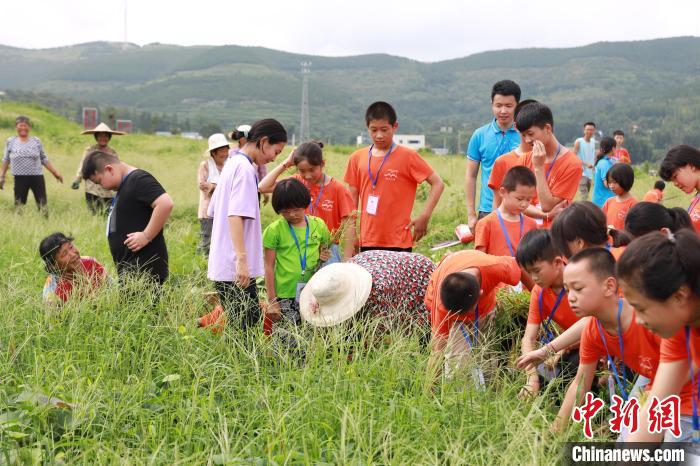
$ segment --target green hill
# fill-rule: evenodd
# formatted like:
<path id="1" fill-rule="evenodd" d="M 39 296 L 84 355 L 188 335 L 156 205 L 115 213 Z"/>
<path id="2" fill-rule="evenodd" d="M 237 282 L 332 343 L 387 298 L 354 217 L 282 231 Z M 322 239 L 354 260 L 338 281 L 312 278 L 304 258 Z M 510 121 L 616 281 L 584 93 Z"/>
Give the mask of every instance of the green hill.
<path id="1" fill-rule="evenodd" d="M 379 99 L 391 101 L 397 107 L 403 132 L 425 133 L 433 146 L 443 145 L 440 126 L 452 126 L 455 130 L 446 141 L 452 150 L 463 147 L 471 131 L 489 118 L 489 91 L 493 81 L 508 78 L 518 81 L 525 96 L 543 100 L 554 108 L 558 135 L 566 142 L 574 141 L 582 122 L 592 119 L 608 132 L 621 127 L 630 135 L 629 143 L 636 161 L 658 158 L 668 145 L 683 142 L 700 146 L 700 135 L 690 123 L 700 117 L 700 37 L 682 37 L 634 42 L 609 42 L 568 49 L 527 49 L 486 52 L 459 59 L 427 63 L 386 55 L 369 55 L 350 57 L 321 57 L 288 53 L 257 47 L 225 46 L 179 46 L 156 44 L 123 48 L 121 44 L 99 42 L 52 49 L 29 50 L 0 46 L 0 88 L 50 93 L 75 100 L 70 115 L 82 104 L 119 107 L 132 118 L 140 112 L 172 114 L 180 119 L 167 125 L 197 129 L 198 122 L 215 122 L 224 128 L 265 116 L 277 116 L 293 133 L 298 127 L 301 92 L 300 61 L 313 61 L 310 86 L 312 136 L 348 144 L 363 130 L 362 112 L 369 102 Z"/>

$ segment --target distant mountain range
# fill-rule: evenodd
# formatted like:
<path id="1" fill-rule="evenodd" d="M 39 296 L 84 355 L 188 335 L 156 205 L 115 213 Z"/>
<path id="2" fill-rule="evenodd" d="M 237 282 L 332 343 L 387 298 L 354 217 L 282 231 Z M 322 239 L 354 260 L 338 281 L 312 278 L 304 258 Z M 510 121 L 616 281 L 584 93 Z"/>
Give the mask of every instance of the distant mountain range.
<path id="1" fill-rule="evenodd" d="M 374 100 L 387 100 L 397 107 L 402 132 L 426 134 L 433 147 L 447 143 L 454 151 L 458 143 L 463 148 L 470 133 L 490 118 L 490 87 L 497 79 L 515 79 L 523 88 L 523 98 L 535 98 L 549 104 L 554 109 L 556 131 L 564 142 L 570 142 L 579 134 L 582 122 L 593 119 L 606 133 L 618 128 L 625 130 L 640 159 L 656 158 L 668 145 L 683 142 L 700 145 L 700 41 L 697 36 L 635 42 L 601 42 L 582 47 L 559 49 L 527 49 L 486 52 L 458 59 L 428 63 L 382 54 L 335 58 L 295 54 L 256 47 L 226 46 L 180 46 L 157 44 L 142 46 L 100 42 L 50 49 L 33 50 L 0 46 L 0 89 L 46 92 L 85 104 L 123 108 L 133 111 L 177 115 L 182 122 L 215 122 L 225 129 L 263 117 L 277 117 L 293 132 L 298 131 L 301 95 L 300 61 L 311 61 L 310 90 L 311 136 L 347 144 L 364 130 L 363 109 Z M 453 127 L 452 134 L 440 134 L 440 127 Z"/>

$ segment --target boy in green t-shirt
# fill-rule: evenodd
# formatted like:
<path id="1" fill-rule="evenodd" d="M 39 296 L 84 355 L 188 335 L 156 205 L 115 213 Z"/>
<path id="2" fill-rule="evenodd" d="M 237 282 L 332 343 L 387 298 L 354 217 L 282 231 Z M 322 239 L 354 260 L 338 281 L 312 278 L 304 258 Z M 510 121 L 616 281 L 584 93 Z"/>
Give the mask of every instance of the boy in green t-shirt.
<path id="1" fill-rule="evenodd" d="M 266 289 L 269 301 L 268 315 L 283 317 L 285 321 L 298 325 L 301 320 L 299 310 L 298 299 L 302 288 L 315 272 L 321 262 L 330 259 L 328 247 L 331 242 L 330 233 L 324 221 L 317 217 L 306 215 L 305 211 L 311 201 L 308 189 L 297 179 L 289 178 L 279 182 L 275 187 L 272 196 L 272 208 L 283 217 L 270 224 L 263 232 L 263 239 Z"/>

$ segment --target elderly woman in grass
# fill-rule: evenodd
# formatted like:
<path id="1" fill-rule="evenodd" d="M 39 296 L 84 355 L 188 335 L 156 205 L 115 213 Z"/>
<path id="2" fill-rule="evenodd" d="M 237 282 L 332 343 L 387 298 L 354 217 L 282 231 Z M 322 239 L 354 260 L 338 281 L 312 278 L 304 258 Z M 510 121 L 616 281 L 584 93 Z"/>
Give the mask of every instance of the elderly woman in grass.
<path id="1" fill-rule="evenodd" d="M 49 274 L 46 280 L 43 291 L 43 299 L 46 304 L 62 304 L 68 301 L 71 297 L 82 296 L 101 287 L 108 279 L 105 269 L 97 260 L 91 257 L 81 256 L 79 251 L 73 243 L 73 238 L 68 237 L 62 233 L 57 232 L 48 236 L 41 241 L 39 248 L 40 255 Z"/>

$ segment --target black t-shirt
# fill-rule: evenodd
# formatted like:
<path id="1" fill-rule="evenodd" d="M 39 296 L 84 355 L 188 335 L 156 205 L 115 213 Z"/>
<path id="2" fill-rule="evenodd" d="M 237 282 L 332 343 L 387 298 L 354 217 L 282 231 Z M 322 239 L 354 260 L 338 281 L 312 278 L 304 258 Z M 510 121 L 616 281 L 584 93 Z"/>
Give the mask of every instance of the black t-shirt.
<path id="1" fill-rule="evenodd" d="M 153 210 L 151 204 L 159 197 L 166 192 L 160 183 L 149 173 L 137 168 L 126 176 L 118 190 L 108 222 L 108 240 L 112 256 L 119 274 L 137 270 L 151 274 L 159 283 L 163 283 L 168 275 L 168 254 L 164 237 L 163 230 L 148 244 L 138 252 L 132 252 L 124 243 L 127 238 L 127 234 L 144 230 L 150 221 Z"/>

